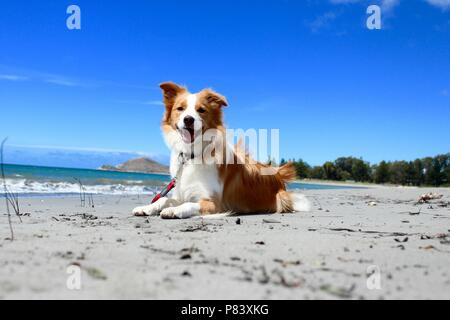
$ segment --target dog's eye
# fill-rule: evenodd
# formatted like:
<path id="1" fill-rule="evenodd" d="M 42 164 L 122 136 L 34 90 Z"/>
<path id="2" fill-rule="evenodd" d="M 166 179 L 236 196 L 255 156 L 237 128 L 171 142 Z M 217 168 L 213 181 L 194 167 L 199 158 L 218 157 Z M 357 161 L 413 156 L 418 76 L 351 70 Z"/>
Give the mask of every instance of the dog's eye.
<path id="1" fill-rule="evenodd" d="M 178 107 L 177 109 L 178 111 L 182 111 L 185 109 L 182 107 Z"/>
<path id="2" fill-rule="evenodd" d="M 196 111 L 199 113 L 204 113 L 207 111 L 203 108 L 200 108 Z"/>

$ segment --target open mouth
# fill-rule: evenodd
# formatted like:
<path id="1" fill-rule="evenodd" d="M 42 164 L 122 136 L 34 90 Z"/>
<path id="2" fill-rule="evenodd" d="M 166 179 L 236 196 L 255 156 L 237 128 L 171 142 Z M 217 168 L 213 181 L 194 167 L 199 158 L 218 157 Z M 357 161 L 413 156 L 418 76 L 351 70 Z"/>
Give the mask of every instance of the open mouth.
<path id="1" fill-rule="evenodd" d="M 181 128 L 183 129 L 179 129 L 183 142 L 187 143 L 189 144 L 194 142 L 195 138 L 195 132 L 193 128 Z"/>

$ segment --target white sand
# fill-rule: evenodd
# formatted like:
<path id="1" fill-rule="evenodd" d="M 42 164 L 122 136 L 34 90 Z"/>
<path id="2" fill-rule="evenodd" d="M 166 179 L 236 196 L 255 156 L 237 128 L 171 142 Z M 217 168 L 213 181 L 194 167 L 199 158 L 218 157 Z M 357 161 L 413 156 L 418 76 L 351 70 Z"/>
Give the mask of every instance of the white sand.
<path id="1" fill-rule="evenodd" d="M 313 190 L 304 192 L 314 203 L 310 213 L 240 216 L 241 224 L 236 223 L 236 216 L 215 219 L 163 220 L 157 217 L 141 218 L 129 216 L 132 208 L 149 200 L 130 196 L 126 197 L 98 196 L 94 198 L 96 205 L 94 209 L 80 208 L 79 198 L 61 198 L 21 199 L 22 212 L 31 214 L 22 217 L 23 223 L 14 218 L 15 241 L 5 240 L 9 235 L 4 202 L 0 203 L 0 299 L 26 298 L 37 299 L 48 298 L 65 299 L 108 298 L 131 299 L 321 299 L 349 298 L 384 299 L 430 298 L 450 299 L 450 205 L 440 208 L 437 202 L 415 206 L 415 202 L 421 193 L 432 191 L 444 194 L 442 201 L 450 202 L 450 189 L 389 188 L 357 190 Z M 74 263 L 81 265 L 81 290 L 68 290 L 66 268 Z M 370 265 L 380 269 L 380 289 L 369 290 L 367 286 L 367 269 Z M 369 205 L 373 201 L 377 206 Z"/>

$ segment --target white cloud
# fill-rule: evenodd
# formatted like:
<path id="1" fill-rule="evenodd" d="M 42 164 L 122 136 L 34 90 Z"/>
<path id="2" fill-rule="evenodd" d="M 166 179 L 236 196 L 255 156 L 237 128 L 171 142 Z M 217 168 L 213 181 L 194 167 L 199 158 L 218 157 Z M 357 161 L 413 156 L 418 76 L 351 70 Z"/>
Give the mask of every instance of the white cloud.
<path id="1" fill-rule="evenodd" d="M 312 32 L 317 32 L 322 29 L 328 26 L 332 21 L 336 19 L 337 15 L 333 12 L 327 12 L 317 17 L 312 21 L 307 24 L 310 28 Z"/>
<path id="2" fill-rule="evenodd" d="M 147 101 L 143 103 L 147 105 L 159 106 L 163 106 L 165 104 L 161 101 L 157 100 L 153 100 L 151 101 Z"/>
<path id="3" fill-rule="evenodd" d="M 424 0 L 424 1 L 433 6 L 438 7 L 444 10 L 449 9 L 450 9 L 450 0 Z M 378 1 L 383 9 L 387 11 L 391 10 L 400 3 L 400 0 L 378 0 Z M 333 4 L 343 4 L 364 3 L 369 3 L 369 1 L 365 0 L 331 0 L 329 1 Z"/>
<path id="4" fill-rule="evenodd" d="M 391 10 L 396 6 L 399 4 L 400 0 L 383 0 L 381 3 L 381 8 L 386 11 L 390 11 Z"/>
<path id="5" fill-rule="evenodd" d="M 52 76 L 43 80 L 44 82 L 57 85 L 70 87 L 81 86 L 80 84 L 74 81 L 58 76 Z"/>
<path id="6" fill-rule="evenodd" d="M 85 79 L 77 79 L 70 76 L 50 73 L 29 69 L 12 67 L 0 64 L 0 80 L 11 81 L 29 81 L 38 82 L 67 87 L 110 87 L 131 88 L 148 90 L 152 86 L 146 86 L 129 84 L 119 83 L 112 81 L 100 81 Z"/>
<path id="7" fill-rule="evenodd" d="M 164 104 L 162 101 L 158 100 L 143 101 L 135 100 L 116 100 L 115 103 L 125 104 L 129 104 L 134 105 L 132 104 L 143 105 L 160 106 L 164 106 Z"/>
<path id="8" fill-rule="evenodd" d="M 360 0 L 330 0 L 331 3 L 336 4 L 343 4 L 356 3 L 362 1 Z"/>
<path id="9" fill-rule="evenodd" d="M 0 80 L 15 81 L 25 81 L 29 79 L 28 77 L 21 76 L 17 75 L 7 74 L 0 74 Z"/>
<path id="10" fill-rule="evenodd" d="M 7 67 L 0 65 L 0 69 L 2 73 L 0 75 L 0 80 L 13 81 L 34 81 L 63 86 L 68 86 L 72 87 L 77 86 L 86 86 L 86 84 L 73 80 L 68 77 L 50 73 L 46 73 L 33 70 L 20 69 Z"/>
<path id="11" fill-rule="evenodd" d="M 441 8 L 445 10 L 450 8 L 450 0 L 424 0 L 431 5 Z"/>
<path id="12" fill-rule="evenodd" d="M 388 11 L 392 10 L 392 9 L 400 3 L 400 0 L 378 0 L 376 4 L 379 4 L 383 10 Z M 369 4 L 373 4 L 366 0 L 330 0 L 331 3 L 336 5 L 343 4 L 348 4 L 361 3 L 369 5 Z M 446 0 L 440 0 L 443 1 L 448 1 Z"/>

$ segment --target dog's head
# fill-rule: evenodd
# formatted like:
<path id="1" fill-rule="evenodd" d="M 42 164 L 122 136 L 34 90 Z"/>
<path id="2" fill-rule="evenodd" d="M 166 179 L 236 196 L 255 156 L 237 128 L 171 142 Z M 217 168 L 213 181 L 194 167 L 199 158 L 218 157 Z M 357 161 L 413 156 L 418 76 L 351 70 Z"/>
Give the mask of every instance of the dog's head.
<path id="1" fill-rule="evenodd" d="M 189 93 L 186 88 L 171 82 L 167 82 L 160 85 L 163 92 L 165 111 L 162 123 L 163 130 L 166 135 L 176 132 L 179 136 L 184 144 L 190 145 L 208 129 L 219 129 L 223 128 L 222 106 L 223 107 L 228 105 L 226 98 L 210 89 L 205 89 L 195 94 Z"/>

